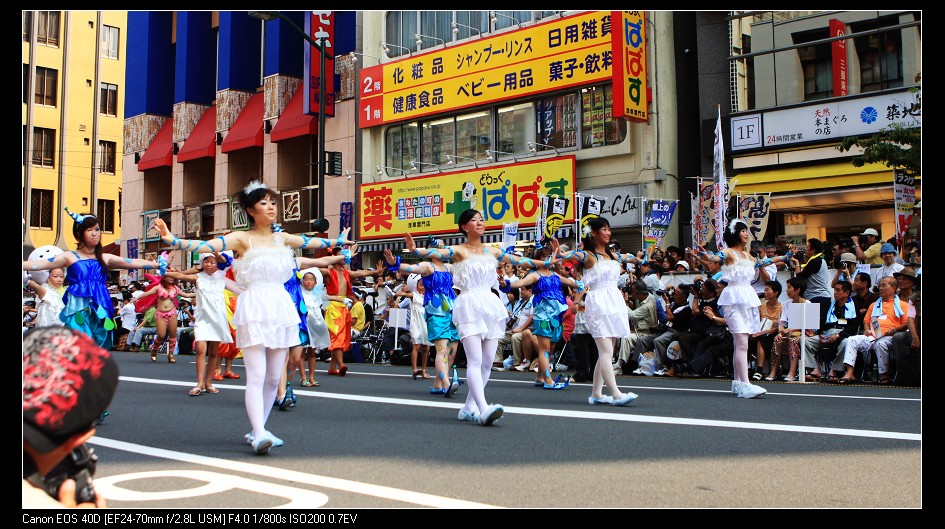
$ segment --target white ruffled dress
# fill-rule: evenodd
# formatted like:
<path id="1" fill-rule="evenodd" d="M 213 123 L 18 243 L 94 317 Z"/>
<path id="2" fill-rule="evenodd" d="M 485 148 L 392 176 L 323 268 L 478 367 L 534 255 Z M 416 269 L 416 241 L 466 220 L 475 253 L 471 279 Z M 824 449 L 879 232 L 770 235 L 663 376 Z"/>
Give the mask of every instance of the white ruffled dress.
<path id="1" fill-rule="evenodd" d="M 490 288 L 496 281 L 498 260 L 484 248 L 484 253 L 472 255 L 453 265 L 451 270 L 454 284 L 461 291 L 454 302 L 452 318 L 461 338 L 481 334 L 486 338 L 504 338 L 508 313 L 500 300 Z"/>
<path id="2" fill-rule="evenodd" d="M 287 348 L 300 344 L 299 328 L 300 318 L 292 298 L 283 285 L 294 274 L 294 254 L 290 248 L 281 244 L 283 239 L 276 235 L 277 246 L 251 248 L 233 264 L 238 284 L 245 290 L 238 296 L 232 322 L 236 330 L 236 347 L 243 348 L 261 344 L 268 348 Z"/>
<path id="3" fill-rule="evenodd" d="M 761 303 L 751 283 L 755 275 L 755 260 L 741 258 L 730 265 L 723 265 L 721 279 L 728 282 L 718 300 L 718 306 L 722 308 L 723 315 L 730 332 L 735 333 L 753 333 L 759 331 L 761 322 L 758 307 Z"/>
<path id="4" fill-rule="evenodd" d="M 618 279 L 621 274 L 621 267 L 619 262 L 609 259 L 602 259 L 598 256 L 596 264 L 592 267 L 585 270 L 583 280 L 588 291 L 585 297 L 585 316 L 588 330 L 593 338 L 618 338 L 627 337 L 631 335 L 627 305 L 618 287 Z"/>
<path id="5" fill-rule="evenodd" d="M 232 343 L 233 341 L 228 322 L 226 300 L 224 293 L 226 285 L 225 273 L 221 271 L 217 271 L 209 275 L 204 272 L 198 272 L 196 284 L 197 288 L 196 297 L 194 333 L 194 340 L 199 341 L 211 341 L 223 343 Z"/>

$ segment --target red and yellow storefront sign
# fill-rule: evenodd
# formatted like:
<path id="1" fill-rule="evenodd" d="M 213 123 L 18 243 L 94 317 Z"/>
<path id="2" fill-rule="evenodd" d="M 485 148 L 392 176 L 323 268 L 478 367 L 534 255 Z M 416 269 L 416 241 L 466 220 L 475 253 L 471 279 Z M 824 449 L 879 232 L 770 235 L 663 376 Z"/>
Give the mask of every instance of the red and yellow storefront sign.
<path id="1" fill-rule="evenodd" d="M 539 214 L 540 195 L 556 195 L 571 198 L 575 191 L 575 156 L 564 156 L 546 160 L 537 160 L 413 178 L 399 179 L 359 186 L 358 240 L 384 239 L 401 236 L 408 232 L 414 235 L 457 233 L 457 219 L 462 212 L 471 208 L 482 212 L 488 230 L 501 229 L 502 224 L 518 220 L 520 229 L 534 225 Z M 574 222 L 574 209 L 572 205 L 561 223 Z"/>
<path id="2" fill-rule="evenodd" d="M 363 69 L 360 78 L 360 126 L 364 128 L 516 98 L 604 81 L 613 77 L 612 64 L 611 11 L 584 13 L 540 23 L 521 29 Z"/>

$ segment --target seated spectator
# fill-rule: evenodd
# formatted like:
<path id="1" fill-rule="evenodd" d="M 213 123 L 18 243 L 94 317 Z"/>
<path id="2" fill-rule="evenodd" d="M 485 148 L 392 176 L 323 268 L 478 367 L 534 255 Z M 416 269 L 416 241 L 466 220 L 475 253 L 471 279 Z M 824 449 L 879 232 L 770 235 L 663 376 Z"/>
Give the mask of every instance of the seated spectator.
<path id="1" fill-rule="evenodd" d="M 156 323 L 155 318 L 156 308 L 153 306 L 146 310 L 141 320 L 131 333 L 129 338 L 126 343 L 131 350 L 135 350 L 141 347 L 143 336 L 150 334 L 156 334 Z"/>
<path id="2" fill-rule="evenodd" d="M 863 272 L 859 272 L 854 275 L 853 282 L 853 300 L 858 314 L 857 321 L 862 322 L 865 315 L 879 297 L 880 296 L 871 290 L 872 283 L 870 274 Z M 861 334 L 865 329 L 859 328 L 857 334 Z"/>
<path id="3" fill-rule="evenodd" d="M 728 330 L 719 323 L 717 300 L 718 283 L 712 279 L 707 279 L 698 283 L 694 283 L 698 288 L 698 294 L 694 295 L 691 303 L 692 317 L 688 330 L 680 334 L 677 338 L 680 346 L 681 360 L 676 371 L 676 375 L 695 375 L 688 364 L 694 357 L 696 346 L 704 340 L 710 340 L 714 343 L 722 340 L 723 336 Z"/>
<path id="4" fill-rule="evenodd" d="M 770 263 L 756 268 L 754 278 L 751 284 L 759 298 L 765 300 L 765 292 L 768 282 L 777 279 L 777 265 L 774 263 Z M 763 244 L 759 241 L 753 241 L 751 244 L 751 255 L 757 259 L 762 260 L 767 258 L 765 253 Z M 749 351 L 753 350 L 749 347 Z"/>
<path id="5" fill-rule="evenodd" d="M 910 306 L 908 324 L 908 332 L 896 333 L 893 338 L 893 349 L 892 353 L 897 367 L 894 381 L 896 385 L 918 385 L 920 379 L 918 366 L 920 366 L 921 302 L 921 289 L 917 288 L 917 278 L 911 268 L 907 267 L 896 275 L 900 288 L 900 298 L 905 297 L 905 292 L 910 292 L 909 301 Z M 914 364 L 916 369 L 911 369 Z"/>
<path id="6" fill-rule="evenodd" d="M 819 357 L 823 363 L 832 365 L 841 349 L 839 348 L 846 338 L 857 335 L 859 328 L 859 320 L 852 296 L 852 284 L 847 281 L 839 281 L 834 287 L 834 294 L 833 299 L 829 307 L 825 323 L 820 330 L 820 335 L 807 342 L 807 352 L 819 352 Z M 820 363 L 811 356 L 809 361 L 818 366 L 810 373 L 809 377 L 805 377 L 805 381 L 812 382 L 822 378 L 822 372 L 819 367 Z M 831 369 L 828 374 L 827 379 L 831 381 L 838 381 L 835 371 Z"/>
<path id="7" fill-rule="evenodd" d="M 797 303 L 811 303 L 803 297 L 807 286 L 806 279 L 795 277 L 788 280 L 786 292 L 789 299 L 782 303 L 782 311 L 780 319 L 778 334 L 774 338 L 771 357 L 771 367 L 768 376 L 765 380 L 777 380 L 782 356 L 788 356 L 790 362 L 789 373 L 781 380 L 788 381 L 798 381 L 797 372 L 800 355 L 801 328 L 788 328 L 788 316 L 790 305 Z M 811 327 L 806 330 L 806 336 L 814 336 L 819 326 L 818 322 L 812 322 Z"/>
<path id="8" fill-rule="evenodd" d="M 853 278 L 857 272 L 857 263 L 855 255 L 851 253 L 842 253 L 839 259 L 839 265 L 836 270 L 831 281 L 831 289 L 840 281 L 846 281 L 851 283 L 852 286 Z"/>
<path id="9" fill-rule="evenodd" d="M 867 313 L 863 320 L 864 334 L 846 338 L 843 362 L 846 369 L 845 375 L 839 379 L 839 383 L 850 383 L 855 381 L 854 368 L 857 355 L 866 354 L 867 359 L 870 351 L 876 354 L 880 384 L 889 384 L 888 365 L 888 357 L 893 335 L 908 328 L 908 304 L 898 298 L 896 278 L 886 277 L 879 282 L 880 297 Z"/>
<path id="10" fill-rule="evenodd" d="M 728 328 L 727 323 L 724 317 L 723 307 L 706 307 L 704 311 L 707 318 L 712 322 L 713 326 L 709 328 L 704 339 L 698 342 L 695 347 L 692 360 L 688 362 L 688 367 L 683 367 L 683 374 L 704 375 L 715 361 L 722 358 L 731 359 L 734 353 L 734 339 Z M 716 300 L 720 296 L 727 283 L 723 281 L 716 283 Z"/>
<path id="11" fill-rule="evenodd" d="M 676 370 L 674 365 L 676 360 L 668 358 L 667 347 L 683 333 L 689 330 L 690 322 L 693 316 L 692 309 L 688 299 L 691 291 L 691 285 L 683 284 L 675 288 L 671 287 L 670 292 L 672 299 L 666 312 L 667 320 L 666 329 L 658 335 L 642 337 L 638 345 L 644 350 L 648 350 L 651 346 L 661 366 L 670 366 L 662 371 L 657 370 L 656 375 L 675 376 Z M 681 260 L 677 265 L 686 262 Z"/>
<path id="12" fill-rule="evenodd" d="M 756 358 L 755 365 L 755 371 L 752 376 L 752 380 L 761 380 L 764 375 L 765 368 L 773 346 L 773 341 L 779 330 L 779 324 L 783 305 L 778 301 L 783 289 L 777 280 L 771 280 L 766 283 L 764 293 L 764 300 L 758 308 L 761 321 L 758 331 L 749 335 L 748 352 L 755 351 Z"/>
<path id="13" fill-rule="evenodd" d="M 617 363 L 614 369 L 615 374 L 622 374 L 625 366 L 631 362 L 638 365 L 640 350 L 635 346 L 642 336 L 652 336 L 658 325 L 656 302 L 655 296 L 650 293 L 644 280 L 637 280 L 630 285 L 628 314 L 633 332 L 629 337 L 621 338 Z M 642 370 L 638 369 L 633 374 L 644 374 Z"/>
<path id="14" fill-rule="evenodd" d="M 514 366 L 517 371 L 525 371 L 533 361 L 531 356 L 526 357 L 523 351 L 523 339 L 531 339 L 531 328 L 533 320 L 532 293 L 532 285 L 527 285 L 518 289 L 519 299 L 513 310 L 514 318 L 507 319 L 507 327 L 506 334 L 498 340 L 500 346 L 497 350 L 497 354 L 501 354 L 501 347 L 506 344 L 511 345 L 513 362 L 509 366 Z M 503 361 L 500 357 L 499 362 Z"/>

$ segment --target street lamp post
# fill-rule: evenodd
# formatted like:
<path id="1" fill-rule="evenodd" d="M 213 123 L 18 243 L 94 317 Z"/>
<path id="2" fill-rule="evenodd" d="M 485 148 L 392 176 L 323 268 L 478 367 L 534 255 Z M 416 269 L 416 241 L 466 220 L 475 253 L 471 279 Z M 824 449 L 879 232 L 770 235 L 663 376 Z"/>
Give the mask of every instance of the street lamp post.
<path id="1" fill-rule="evenodd" d="M 318 129 L 317 167 L 318 197 L 318 213 L 320 217 L 325 218 L 324 210 L 325 204 L 324 194 L 325 174 L 325 139 L 326 81 L 326 53 L 324 49 L 324 38 L 320 38 L 318 43 L 313 39 L 289 17 L 278 11 L 249 11 L 248 15 L 265 21 L 277 19 L 283 20 L 288 26 L 298 33 L 313 47 L 320 53 L 319 68 L 318 106 L 319 110 Z"/>

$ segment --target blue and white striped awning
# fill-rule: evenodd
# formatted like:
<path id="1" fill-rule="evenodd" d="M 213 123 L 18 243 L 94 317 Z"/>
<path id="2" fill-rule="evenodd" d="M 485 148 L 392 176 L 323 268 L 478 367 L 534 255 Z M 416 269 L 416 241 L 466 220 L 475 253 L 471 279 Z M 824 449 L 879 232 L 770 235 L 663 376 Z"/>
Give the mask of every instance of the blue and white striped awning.
<path id="1" fill-rule="evenodd" d="M 360 243 L 358 245 L 360 253 L 375 252 L 380 252 L 388 248 L 395 252 L 401 250 L 405 247 L 405 242 L 403 238 L 392 239 Z M 569 245 L 574 241 L 569 241 L 573 234 L 573 226 L 563 226 L 554 234 L 563 243 L 568 239 Z M 488 232 L 483 235 L 483 243 L 497 243 L 502 241 L 502 231 Z M 465 242 L 465 237 L 458 234 L 456 236 L 444 237 L 436 237 L 441 240 L 447 245 L 458 245 Z M 518 241 L 533 241 L 535 233 L 533 228 L 526 228 L 525 231 L 518 232 Z M 426 242 L 426 237 L 422 237 L 418 235 L 414 237 L 419 246 L 425 246 Z"/>

